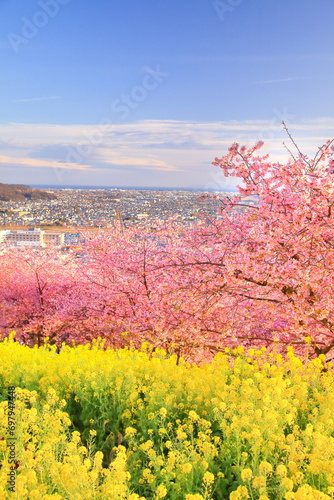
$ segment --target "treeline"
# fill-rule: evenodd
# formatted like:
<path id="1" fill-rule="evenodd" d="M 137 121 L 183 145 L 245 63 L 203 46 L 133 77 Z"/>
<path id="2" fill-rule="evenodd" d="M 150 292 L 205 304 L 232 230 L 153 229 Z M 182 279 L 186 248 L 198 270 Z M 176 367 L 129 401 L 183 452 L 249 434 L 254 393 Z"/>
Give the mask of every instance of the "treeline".
<path id="1" fill-rule="evenodd" d="M 49 192 L 23 185 L 12 185 L 8 184 L 0 183 L 0 201 L 23 201 L 28 199 L 35 200 L 50 200 L 57 199 L 55 195 Z"/>

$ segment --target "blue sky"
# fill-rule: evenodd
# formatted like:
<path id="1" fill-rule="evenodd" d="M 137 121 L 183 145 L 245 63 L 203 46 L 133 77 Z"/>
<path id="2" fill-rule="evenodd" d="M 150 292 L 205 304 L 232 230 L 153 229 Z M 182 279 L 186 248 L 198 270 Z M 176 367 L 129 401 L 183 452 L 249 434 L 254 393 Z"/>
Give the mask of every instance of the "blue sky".
<path id="1" fill-rule="evenodd" d="M 281 142 L 287 138 L 280 124 L 283 118 L 303 151 L 312 155 L 325 140 L 334 136 L 333 64 L 334 60 L 334 2 L 330 0 L 39 0 L 0 0 L 0 59 L 1 69 L 0 92 L 0 182 L 56 185 L 165 186 L 228 189 L 232 184 L 211 163 L 216 156 L 222 156 L 233 141 L 251 145 L 258 140 L 265 140 L 264 151 L 270 153 L 275 160 L 286 161 L 287 153 Z"/>

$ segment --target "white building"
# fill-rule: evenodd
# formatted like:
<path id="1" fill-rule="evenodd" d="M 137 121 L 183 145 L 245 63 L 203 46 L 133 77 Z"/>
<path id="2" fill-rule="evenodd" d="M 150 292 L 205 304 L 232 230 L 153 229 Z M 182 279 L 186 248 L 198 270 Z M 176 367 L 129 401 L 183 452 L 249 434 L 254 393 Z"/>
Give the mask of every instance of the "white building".
<path id="1" fill-rule="evenodd" d="M 64 246 L 65 244 L 65 233 L 54 232 L 50 231 L 41 231 L 42 233 L 42 240 L 44 244 L 44 246 L 51 246 L 55 247 Z"/>
<path id="2" fill-rule="evenodd" d="M 38 228 L 32 228 L 34 229 L 22 230 L 6 230 L 0 231 L 0 242 L 10 246 L 19 247 L 23 246 L 38 247 L 54 246 L 55 247 L 64 245 L 65 239 L 64 233 L 58 233 L 50 231 L 44 231 Z"/>

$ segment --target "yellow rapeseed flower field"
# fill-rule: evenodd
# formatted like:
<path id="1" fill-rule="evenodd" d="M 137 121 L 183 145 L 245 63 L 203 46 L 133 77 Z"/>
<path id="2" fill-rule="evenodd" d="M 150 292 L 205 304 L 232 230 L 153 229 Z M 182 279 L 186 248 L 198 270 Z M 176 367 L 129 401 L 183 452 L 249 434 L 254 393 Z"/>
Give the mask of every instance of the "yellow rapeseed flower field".
<path id="1" fill-rule="evenodd" d="M 85 346 L 63 347 L 58 355 L 54 347 L 28 348 L 10 339 L 0 342 L 0 499 L 35 500 L 137 500 L 141 499 L 202 500 L 228 499 L 233 500 L 325 500 L 334 498 L 334 370 L 330 363 L 324 369 L 324 359 L 299 360 L 290 348 L 286 357 L 262 350 L 246 352 L 241 348 L 219 354 L 208 364 L 195 365 L 181 361 L 177 366 L 175 356 L 167 357 L 163 351 L 152 352 L 145 346 L 141 351 L 129 349 L 115 350 L 105 349 L 100 340 Z M 8 402 L 8 387 L 15 392 L 15 403 Z M 15 488 L 11 488 L 10 478 L 14 480 Z"/>

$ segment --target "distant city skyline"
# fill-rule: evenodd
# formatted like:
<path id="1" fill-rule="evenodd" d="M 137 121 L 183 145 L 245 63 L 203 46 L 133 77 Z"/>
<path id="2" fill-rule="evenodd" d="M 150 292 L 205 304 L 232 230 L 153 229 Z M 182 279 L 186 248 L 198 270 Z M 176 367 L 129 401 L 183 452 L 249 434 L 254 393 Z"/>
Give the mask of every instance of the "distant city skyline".
<path id="1" fill-rule="evenodd" d="M 50 189 L 54 190 L 67 189 L 71 189 L 78 190 L 76 189 L 99 190 L 134 190 L 143 191 L 147 190 L 168 191 L 183 191 L 181 190 L 190 191 L 203 191 L 204 187 L 200 185 L 198 186 L 181 187 L 175 186 L 123 186 L 110 186 L 98 185 L 94 186 L 86 185 L 58 185 L 38 184 L 34 184 L 29 187 L 44 189 Z M 233 192 L 237 193 L 237 189 L 231 188 L 226 190 L 226 192 Z M 212 188 L 211 191 L 215 191 Z"/>
<path id="2" fill-rule="evenodd" d="M 334 4 L 331 0 L 305 0 L 294 2 L 287 0 L 148 0 L 119 2 L 84 0 L 77 2 L 73 0 L 3 0 L 0 4 L 0 52 L 2 75 L 0 85 L 0 182 L 33 185 L 115 186 L 225 190 L 235 189 L 236 181 L 226 177 L 210 162 L 226 153 L 228 146 L 234 142 L 250 145 L 262 139 L 265 143 L 263 154 L 269 152 L 273 160 L 285 162 L 289 155 L 282 142 L 290 142 L 281 124 L 283 119 L 304 154 L 314 155 L 323 142 L 334 137 L 334 103 L 332 98 L 334 50 L 334 34 L 332 28 Z"/>

